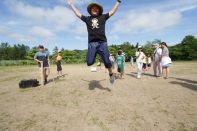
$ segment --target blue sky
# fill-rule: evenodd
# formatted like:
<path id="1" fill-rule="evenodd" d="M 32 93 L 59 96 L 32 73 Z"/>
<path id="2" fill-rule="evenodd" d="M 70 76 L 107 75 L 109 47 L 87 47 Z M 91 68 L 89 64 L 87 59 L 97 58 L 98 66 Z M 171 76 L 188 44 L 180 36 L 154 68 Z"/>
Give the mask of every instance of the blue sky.
<path id="1" fill-rule="evenodd" d="M 42 44 L 51 50 L 56 46 L 67 49 L 87 49 L 87 32 L 86 25 L 81 20 L 76 17 L 67 4 L 65 0 L 0 0 L 0 42 L 8 42 L 11 44 L 23 43 L 31 47 Z M 197 0 L 162 0 L 164 1 L 156 0 L 123 0 L 116 14 L 109 19 L 106 25 L 106 33 L 109 44 L 120 44 L 127 41 L 133 44 L 137 42 L 143 45 L 147 41 L 151 41 L 155 39 L 160 39 L 166 42 L 170 45 L 173 45 L 180 42 L 187 35 L 193 35 L 197 37 Z M 89 3 L 94 2 L 100 3 L 103 7 L 105 13 L 109 12 L 115 4 L 116 0 L 73 0 L 80 12 L 85 15 L 88 15 L 86 8 Z"/>

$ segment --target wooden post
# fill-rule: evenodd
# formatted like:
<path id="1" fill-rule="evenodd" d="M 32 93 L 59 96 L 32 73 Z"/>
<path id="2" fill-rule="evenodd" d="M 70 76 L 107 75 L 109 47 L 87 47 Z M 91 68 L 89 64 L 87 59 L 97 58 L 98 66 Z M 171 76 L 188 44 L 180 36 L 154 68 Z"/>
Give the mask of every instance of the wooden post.
<path id="1" fill-rule="evenodd" d="M 40 73 L 41 77 L 41 86 L 44 86 L 44 76 L 43 72 L 44 74 L 43 70 L 44 72 L 43 67 L 43 62 L 39 63 L 41 64 L 41 75 Z"/>

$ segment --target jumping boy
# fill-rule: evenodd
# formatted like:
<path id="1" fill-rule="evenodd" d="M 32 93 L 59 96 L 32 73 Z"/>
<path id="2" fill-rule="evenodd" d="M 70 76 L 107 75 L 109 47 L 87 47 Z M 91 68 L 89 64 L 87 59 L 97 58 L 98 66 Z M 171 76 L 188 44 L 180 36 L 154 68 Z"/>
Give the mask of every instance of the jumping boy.
<path id="1" fill-rule="evenodd" d="M 87 61 L 87 65 L 89 66 L 94 64 L 96 55 L 98 53 L 101 57 L 104 63 L 106 68 L 108 69 L 110 78 L 110 83 L 114 83 L 115 79 L 115 76 L 112 71 L 112 65 L 109 59 L 109 55 L 107 43 L 107 39 L 105 33 L 105 24 L 108 19 L 115 13 L 118 7 L 121 2 L 121 0 L 118 0 L 111 11 L 109 13 L 105 14 L 103 14 L 103 7 L 100 5 L 96 3 L 92 3 L 88 5 L 87 10 L 90 15 L 91 16 L 86 16 L 82 15 L 74 5 L 72 1 L 73 0 L 67 0 L 67 2 L 70 6 L 76 15 L 78 17 L 83 21 L 86 23 L 88 34 L 88 42 L 89 42 L 88 46 Z"/>

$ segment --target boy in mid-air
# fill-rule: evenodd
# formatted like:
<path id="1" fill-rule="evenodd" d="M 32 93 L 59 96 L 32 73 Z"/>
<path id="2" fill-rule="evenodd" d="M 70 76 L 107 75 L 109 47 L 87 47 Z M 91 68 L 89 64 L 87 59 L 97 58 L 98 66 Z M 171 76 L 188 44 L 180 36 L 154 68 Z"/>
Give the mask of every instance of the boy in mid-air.
<path id="1" fill-rule="evenodd" d="M 89 66 L 93 64 L 94 64 L 96 55 L 98 53 L 101 57 L 105 65 L 109 72 L 110 80 L 111 83 L 114 83 L 115 79 L 115 76 L 112 71 L 112 65 L 109 59 L 109 54 L 108 50 L 107 39 L 105 33 L 105 24 L 108 19 L 115 13 L 118 7 L 121 2 L 121 0 L 118 0 L 111 11 L 109 13 L 105 14 L 103 14 L 103 7 L 100 5 L 95 3 L 91 3 L 87 8 L 87 10 L 90 15 L 91 16 L 86 16 L 82 15 L 74 5 L 72 2 L 72 0 L 67 0 L 67 2 L 70 6 L 76 15 L 78 17 L 83 21 L 86 23 L 88 32 L 88 42 L 89 42 L 88 46 L 87 61 L 87 65 Z"/>
<path id="2" fill-rule="evenodd" d="M 45 51 L 44 46 L 40 45 L 38 47 L 38 51 L 36 54 L 35 53 L 34 60 L 38 62 L 38 65 L 41 71 L 43 69 L 43 71 L 44 84 L 47 84 L 48 81 L 47 80 L 48 76 L 50 72 L 49 67 L 50 66 L 49 53 Z M 42 68 L 41 66 L 43 66 L 43 68 Z"/>

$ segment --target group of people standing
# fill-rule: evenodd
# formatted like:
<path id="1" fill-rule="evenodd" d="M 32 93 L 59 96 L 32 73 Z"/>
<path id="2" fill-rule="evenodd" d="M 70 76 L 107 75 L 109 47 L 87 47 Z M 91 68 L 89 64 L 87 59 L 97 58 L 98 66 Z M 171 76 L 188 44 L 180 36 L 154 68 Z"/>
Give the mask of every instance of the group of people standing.
<path id="1" fill-rule="evenodd" d="M 107 21 L 110 17 L 114 15 L 122 1 L 123 0 L 116 0 L 116 2 L 111 10 L 107 13 L 103 13 L 103 7 L 100 5 L 96 3 L 92 3 L 88 5 L 87 10 L 87 11 L 90 15 L 86 16 L 80 13 L 80 12 L 75 6 L 72 0 L 67 0 L 67 2 L 70 7 L 73 11 L 77 17 L 85 23 L 87 27 L 88 37 L 88 50 L 86 59 L 88 67 L 94 64 L 96 58 L 96 54 L 99 54 L 105 66 L 108 70 L 109 76 L 109 80 L 112 85 L 115 81 L 115 73 L 113 73 L 113 62 L 111 62 L 109 53 L 108 48 L 107 38 L 105 34 L 105 25 Z M 167 46 L 168 45 L 164 42 L 161 43 L 161 49 L 160 47 L 154 46 L 158 48 L 158 52 L 155 47 L 153 60 L 154 64 L 154 72 L 155 76 L 162 76 L 161 74 L 163 73 L 164 78 L 168 78 L 169 71 L 168 67 L 170 66 L 171 61 L 169 57 L 169 52 Z M 43 68 L 45 84 L 47 81 L 47 77 L 49 76 L 45 73 L 48 71 L 50 64 L 49 57 L 47 53 L 44 50 L 43 46 L 42 46 L 38 49 L 43 51 L 41 51 L 37 52 L 34 58 L 39 64 L 39 68 L 43 64 L 44 68 Z M 147 65 L 150 70 L 151 62 L 150 55 L 147 60 L 148 60 L 146 64 L 146 61 L 145 55 L 143 52 L 142 47 L 139 46 L 138 49 L 135 54 L 136 55 L 137 69 L 137 78 L 141 78 L 143 63 L 144 61 L 144 69 L 146 65 Z M 120 74 L 121 79 L 124 72 L 124 65 L 125 59 L 122 50 L 118 50 L 117 61 L 118 71 Z M 61 67 L 61 57 L 57 55 L 57 60 L 56 58 L 57 64 L 58 74 L 61 73 L 62 68 Z M 162 72 L 161 69 L 161 65 L 162 67 Z M 161 50 L 162 47 L 162 52 Z"/>
<path id="2" fill-rule="evenodd" d="M 169 52 L 167 44 L 164 42 L 160 43 L 162 44 L 158 44 L 158 43 L 153 45 L 154 49 L 153 58 L 153 66 L 154 76 L 158 77 L 162 77 L 162 75 L 164 79 L 168 79 L 169 72 L 169 68 L 172 62 L 169 56 Z M 136 58 L 137 70 L 137 78 L 140 79 L 144 69 L 144 71 L 150 70 L 151 64 L 151 55 L 149 54 L 146 56 L 142 48 L 142 46 L 138 46 L 138 48 L 135 54 Z"/>

